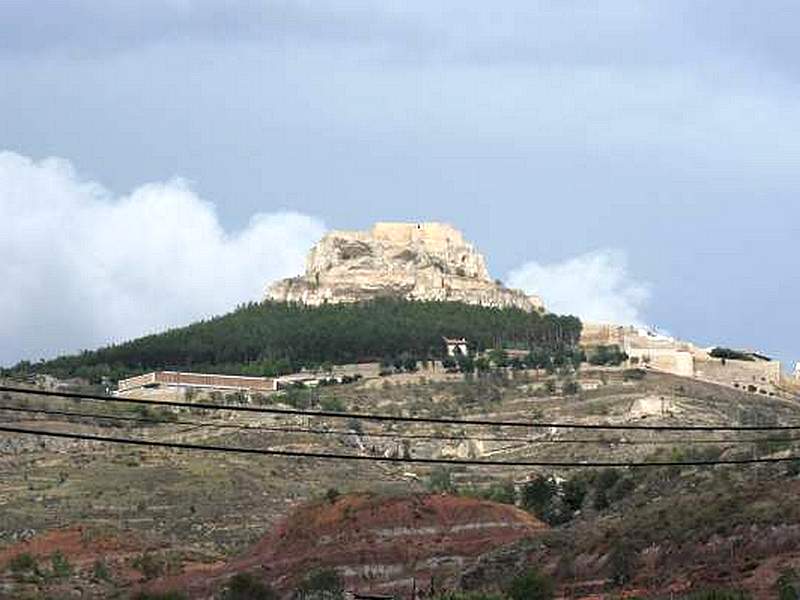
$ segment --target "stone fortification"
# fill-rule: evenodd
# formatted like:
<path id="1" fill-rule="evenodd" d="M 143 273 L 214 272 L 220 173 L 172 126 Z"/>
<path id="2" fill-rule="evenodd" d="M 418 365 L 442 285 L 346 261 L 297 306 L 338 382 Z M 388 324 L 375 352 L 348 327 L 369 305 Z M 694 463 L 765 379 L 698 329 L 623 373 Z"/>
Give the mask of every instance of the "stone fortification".
<path id="1" fill-rule="evenodd" d="M 452 226 L 439 223 L 408 224 L 404 223 L 378 223 L 369 231 L 334 231 L 327 234 L 310 252 L 304 275 L 280 281 L 270 286 L 266 296 L 269 300 L 301 303 L 314 306 L 330 303 L 353 303 L 381 297 L 396 297 L 424 301 L 455 301 L 491 307 L 514 307 L 526 310 L 544 310 L 540 298 L 505 287 L 491 278 L 482 255 Z"/>

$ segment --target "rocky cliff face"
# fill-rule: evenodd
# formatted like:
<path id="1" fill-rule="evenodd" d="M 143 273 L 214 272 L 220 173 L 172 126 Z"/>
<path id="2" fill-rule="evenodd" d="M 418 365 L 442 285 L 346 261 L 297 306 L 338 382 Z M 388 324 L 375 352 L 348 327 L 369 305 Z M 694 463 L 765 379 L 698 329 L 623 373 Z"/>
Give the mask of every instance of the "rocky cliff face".
<path id="1" fill-rule="evenodd" d="M 268 290 L 266 299 L 301 303 L 314 306 L 326 303 L 352 303 L 386 296 L 427 301 L 456 301 L 492 307 L 514 307 L 526 310 L 543 310 L 540 298 L 506 288 L 491 279 L 483 257 L 457 230 L 447 224 L 431 223 L 418 224 L 378 223 L 370 232 L 353 232 L 335 231 L 328 234 L 310 251 L 304 275 L 275 283 Z"/>

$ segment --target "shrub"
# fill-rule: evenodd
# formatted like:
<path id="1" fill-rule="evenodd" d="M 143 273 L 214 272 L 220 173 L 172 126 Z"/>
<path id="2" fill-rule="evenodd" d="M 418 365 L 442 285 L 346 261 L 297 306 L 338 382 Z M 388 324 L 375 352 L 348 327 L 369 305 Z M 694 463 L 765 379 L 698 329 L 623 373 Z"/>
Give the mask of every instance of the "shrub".
<path id="1" fill-rule="evenodd" d="M 492 485 L 484 496 L 488 500 L 499 503 L 513 505 L 516 503 L 516 492 L 513 484 L 511 481 Z"/>
<path id="2" fill-rule="evenodd" d="M 229 580 L 225 589 L 221 597 L 224 600 L 277 600 L 278 596 L 270 586 L 260 580 L 254 575 L 250 573 L 240 573 L 235 575 Z"/>
<path id="3" fill-rule="evenodd" d="M 164 562 L 156 557 L 152 554 L 146 552 L 134 558 L 132 564 L 133 568 L 141 573 L 147 581 L 148 580 L 153 579 L 165 573 L 165 567 Z"/>
<path id="4" fill-rule="evenodd" d="M 355 419 L 349 419 L 347 423 L 347 428 L 352 431 L 359 435 L 363 435 L 364 431 L 363 424 L 361 420 Z"/>
<path id="5" fill-rule="evenodd" d="M 628 357 L 617 345 L 609 346 L 600 345 L 595 348 L 588 358 L 588 362 L 595 366 L 620 366 Z"/>
<path id="6" fill-rule="evenodd" d="M 36 558 L 30 554 L 24 553 L 16 556 L 8 562 L 7 567 L 16 579 L 26 579 L 32 577 L 38 578 L 40 574 L 38 564 Z"/>
<path id="7" fill-rule="evenodd" d="M 694 592 L 680 599 L 681 600 L 746 600 L 750 597 L 748 593 L 743 591 L 719 589 L 714 589 L 710 590 L 703 590 Z"/>
<path id="8" fill-rule="evenodd" d="M 574 513 L 582 509 L 585 498 L 588 492 L 588 484 L 585 477 L 578 475 L 566 481 L 563 485 L 563 500 L 566 507 Z"/>
<path id="9" fill-rule="evenodd" d="M 751 356 L 745 353 L 728 348 L 720 347 L 715 347 L 710 353 L 710 357 L 719 358 L 725 360 L 736 360 L 753 362 L 755 359 Z"/>
<path id="10" fill-rule="evenodd" d="M 507 600 L 505 596 L 495 594 L 479 592 L 450 592 L 437 597 L 436 600 Z"/>
<path id="11" fill-rule="evenodd" d="M 547 513 L 556 492 L 556 484 L 552 479 L 540 475 L 525 485 L 522 492 L 522 504 L 525 509 L 541 517 Z"/>
<path id="12" fill-rule="evenodd" d="M 798 600 L 800 597 L 800 578 L 796 572 L 790 568 L 782 572 L 776 583 L 776 586 L 778 594 L 778 600 Z"/>
<path id="13" fill-rule="evenodd" d="M 638 381 L 643 380 L 646 376 L 646 371 L 642 369 L 634 368 L 636 369 L 626 369 L 623 373 L 623 379 L 626 381 Z"/>
<path id="14" fill-rule="evenodd" d="M 315 570 L 305 577 L 296 591 L 294 597 L 298 600 L 339 600 L 344 598 L 344 584 L 338 572 L 334 569 Z"/>
<path id="15" fill-rule="evenodd" d="M 96 581 L 102 581 L 107 582 L 111 580 L 111 574 L 107 564 L 103 560 L 97 559 L 93 566 L 93 579 Z"/>
<path id="16" fill-rule="evenodd" d="M 187 600 L 187 596 L 180 592 L 176 591 L 170 591 L 166 592 L 141 592 L 134 596 L 134 600 Z"/>
<path id="17" fill-rule="evenodd" d="M 436 467 L 431 473 L 428 478 L 427 487 L 430 492 L 435 493 L 454 493 L 456 488 L 452 480 L 452 472 L 448 469 L 444 467 Z"/>
<path id="18" fill-rule="evenodd" d="M 508 595 L 511 600 L 549 600 L 553 598 L 554 594 L 554 585 L 551 579 L 535 570 L 533 570 L 513 580 L 508 590 Z"/>
<path id="19" fill-rule="evenodd" d="M 37 561 L 33 556 L 27 553 L 23 553 L 16 556 L 9 561 L 7 567 L 10 570 L 14 573 L 17 573 L 34 570 L 37 566 Z"/>
<path id="20" fill-rule="evenodd" d="M 346 412 L 346 407 L 343 401 L 337 397 L 321 398 L 320 405 L 323 411 L 343 413 Z"/>
<path id="21" fill-rule="evenodd" d="M 51 557 L 51 563 L 53 576 L 58 579 L 64 579 L 70 577 L 73 571 L 72 567 L 67 558 L 60 551 L 56 551 Z"/>
<path id="22" fill-rule="evenodd" d="M 568 380 L 570 381 L 565 382 L 562 387 L 562 391 L 564 395 L 577 395 L 581 390 L 581 386 L 577 381 L 573 380 Z"/>
<path id="23" fill-rule="evenodd" d="M 614 584 L 621 586 L 627 585 L 635 572 L 638 556 L 634 549 L 623 543 L 617 543 L 612 547 L 609 559 L 609 574 L 611 579 Z"/>

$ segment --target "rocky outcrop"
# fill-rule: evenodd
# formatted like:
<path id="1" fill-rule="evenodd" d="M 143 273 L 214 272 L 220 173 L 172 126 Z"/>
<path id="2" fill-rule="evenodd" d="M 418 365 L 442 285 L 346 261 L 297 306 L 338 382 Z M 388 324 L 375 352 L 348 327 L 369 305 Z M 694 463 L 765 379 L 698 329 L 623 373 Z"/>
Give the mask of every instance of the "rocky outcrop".
<path id="1" fill-rule="evenodd" d="M 491 278 L 482 255 L 453 226 L 437 223 L 410 224 L 400 223 L 377 223 L 370 232 L 331 231 L 310 251 L 304 275 L 280 281 L 272 285 L 267 292 L 267 300 L 297 302 L 314 306 L 330 303 L 352 303 L 383 297 L 400 297 L 411 300 L 432 301 L 454 301 L 483 306 L 505 308 L 512 307 L 528 310 L 544 310 L 540 298 L 505 287 Z"/>

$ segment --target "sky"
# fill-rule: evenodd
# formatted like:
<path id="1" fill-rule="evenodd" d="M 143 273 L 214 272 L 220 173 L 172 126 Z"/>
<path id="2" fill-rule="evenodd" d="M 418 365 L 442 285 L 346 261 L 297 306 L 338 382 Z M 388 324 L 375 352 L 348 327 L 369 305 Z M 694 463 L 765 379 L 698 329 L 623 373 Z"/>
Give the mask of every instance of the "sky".
<path id="1" fill-rule="evenodd" d="M 4 0 L 0 13 L 0 365 L 92 348 L 225 312 L 239 303 L 259 299 L 268 281 L 300 272 L 306 250 L 328 229 L 363 229 L 380 220 L 445 221 L 457 226 L 486 255 L 493 275 L 543 297 L 550 309 L 598 320 L 652 325 L 694 342 L 758 349 L 789 362 L 800 359 L 796 239 L 800 238 L 800 39 L 796 35 L 800 6 L 793 0 L 548 1 L 430 1 L 68 0 Z"/>

